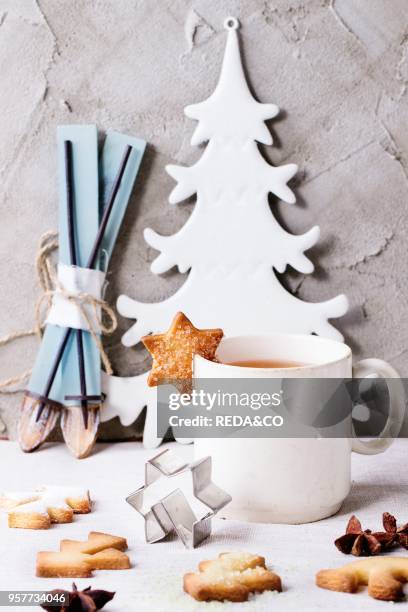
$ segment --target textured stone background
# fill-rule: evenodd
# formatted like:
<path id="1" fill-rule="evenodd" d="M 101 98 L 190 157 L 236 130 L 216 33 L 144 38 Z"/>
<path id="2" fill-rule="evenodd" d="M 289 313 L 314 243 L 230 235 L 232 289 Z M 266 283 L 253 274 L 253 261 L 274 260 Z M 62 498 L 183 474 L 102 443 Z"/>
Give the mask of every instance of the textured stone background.
<path id="1" fill-rule="evenodd" d="M 315 301 L 346 291 L 353 307 L 339 325 L 358 356 L 377 356 L 387 359 L 406 376 L 408 372 L 407 204 L 408 170 L 408 9 L 407 0 L 248 0 L 241 2 L 231 0 L 0 0 L 0 192 L 1 196 L 0 257 L 0 334 L 33 325 L 33 305 L 38 295 L 33 265 L 38 236 L 57 225 L 55 133 L 57 124 L 91 122 L 102 128 L 112 127 L 143 137 L 150 143 L 141 175 L 113 260 L 110 297 L 113 301 L 119 291 L 147 301 L 161 300 L 184 282 L 178 273 L 155 278 L 148 269 L 154 254 L 145 244 L 141 233 L 146 224 L 165 234 L 173 233 L 189 217 L 190 205 L 170 209 L 166 199 L 174 183 L 163 170 L 167 162 L 190 164 L 201 154 L 188 144 L 194 125 L 182 113 L 184 105 L 202 100 L 214 90 L 225 42 L 222 20 L 231 13 L 242 21 L 242 47 L 252 86 L 260 101 L 276 103 L 284 110 L 272 126 L 277 146 L 266 153 L 274 163 L 295 162 L 300 166 L 297 182 L 298 207 L 279 206 L 279 218 L 290 231 L 301 232 L 318 222 L 324 237 L 311 254 L 318 272 L 309 278 L 292 274 L 285 280 L 300 297 Z M 36 341 L 24 340 L 1 352 L 1 377 L 27 369 L 35 358 Z M 147 367 L 145 352 L 122 348 L 119 332 L 109 344 L 113 364 L 121 374 L 133 374 Z M 0 414 L 11 437 L 15 431 L 15 418 L 21 396 L 0 396 Z M 110 424 L 109 435 L 118 435 L 119 428 Z M 122 332 L 130 322 L 120 320 Z"/>

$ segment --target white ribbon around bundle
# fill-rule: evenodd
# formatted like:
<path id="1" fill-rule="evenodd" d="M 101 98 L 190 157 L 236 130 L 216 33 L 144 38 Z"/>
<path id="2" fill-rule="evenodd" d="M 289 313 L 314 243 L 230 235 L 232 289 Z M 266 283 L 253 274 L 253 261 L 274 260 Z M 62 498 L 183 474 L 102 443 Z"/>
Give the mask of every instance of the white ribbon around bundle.
<path id="1" fill-rule="evenodd" d="M 52 299 L 52 304 L 45 323 L 67 328 L 80 329 L 86 331 L 90 330 L 89 321 L 93 330 L 98 333 L 100 326 L 100 308 L 96 302 L 102 300 L 105 281 L 105 272 L 82 267 L 58 264 L 57 286 Z"/>

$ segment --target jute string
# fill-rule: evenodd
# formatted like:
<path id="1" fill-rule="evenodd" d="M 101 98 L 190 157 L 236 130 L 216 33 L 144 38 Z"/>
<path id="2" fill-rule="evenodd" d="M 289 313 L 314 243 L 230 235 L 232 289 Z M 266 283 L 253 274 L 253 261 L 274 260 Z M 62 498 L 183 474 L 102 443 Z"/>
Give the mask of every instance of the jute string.
<path id="1" fill-rule="evenodd" d="M 57 293 L 76 304 L 88 325 L 89 331 L 99 351 L 104 368 L 110 376 L 113 372 L 111 363 L 100 339 L 100 334 L 109 335 L 113 333 L 117 327 L 117 318 L 114 311 L 105 300 L 96 298 L 85 292 L 73 294 L 65 290 L 58 282 L 56 268 L 52 261 L 52 254 L 58 247 L 58 234 L 50 230 L 41 237 L 36 255 L 35 264 L 39 285 L 42 292 L 35 306 L 35 325 L 32 329 L 14 331 L 0 339 L 0 348 L 18 339 L 36 335 L 41 339 L 47 315 L 52 305 L 53 296 Z M 18 393 L 21 389 L 13 390 L 7 389 L 24 381 L 31 375 L 32 370 L 30 369 L 0 382 L 0 393 Z M 87 311 L 87 306 L 91 306 L 94 314 L 95 325 Z"/>

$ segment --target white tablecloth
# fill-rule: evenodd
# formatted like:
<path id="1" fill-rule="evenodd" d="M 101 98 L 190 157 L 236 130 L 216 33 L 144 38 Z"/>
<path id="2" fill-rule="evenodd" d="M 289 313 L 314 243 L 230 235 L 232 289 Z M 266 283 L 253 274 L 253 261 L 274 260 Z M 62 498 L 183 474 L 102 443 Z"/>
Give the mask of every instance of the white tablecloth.
<path id="1" fill-rule="evenodd" d="M 22 453 L 15 442 L 0 442 L 0 490 L 29 488 L 38 484 L 69 484 L 89 487 L 95 503 L 92 514 L 75 517 L 74 524 L 56 525 L 45 531 L 8 529 L 5 515 L 0 515 L 0 588 L 4 590 L 48 590 L 54 588 L 70 588 L 70 579 L 43 579 L 35 577 L 35 557 L 38 550 L 57 550 L 61 538 L 85 539 L 90 529 L 128 537 L 132 570 L 96 572 L 92 579 L 76 579 L 79 587 L 91 586 L 116 591 L 115 599 L 105 607 L 108 612 L 177 612 L 202 610 L 287 611 L 386 609 L 387 604 L 373 600 L 363 591 L 354 595 L 331 592 L 317 588 L 314 584 L 314 575 L 318 569 L 341 565 L 354 559 L 337 551 L 333 544 L 334 538 L 342 534 L 350 514 L 356 513 L 365 528 L 380 529 L 382 512 L 389 511 L 401 522 L 408 522 L 408 440 L 398 440 L 385 454 L 376 456 L 353 456 L 353 488 L 341 511 L 334 517 L 312 524 L 300 526 L 253 524 L 221 520 L 214 520 L 212 537 L 195 550 L 187 551 L 179 540 L 147 545 L 144 541 L 143 520 L 125 501 L 125 497 L 143 483 L 145 461 L 157 452 L 145 450 L 140 442 L 99 445 L 89 459 L 76 461 L 62 444 L 46 445 L 38 452 L 28 455 Z M 200 559 L 214 558 L 220 551 L 243 550 L 264 555 L 270 565 L 282 578 L 284 590 L 281 594 L 268 593 L 256 596 L 245 604 L 197 603 L 182 591 L 182 577 L 185 572 L 195 570 Z M 187 459 L 192 455 L 192 447 L 172 444 L 173 450 Z M 402 555 L 406 552 L 400 549 L 394 553 Z M 14 610 L 26 610 L 31 608 L 18 607 Z"/>

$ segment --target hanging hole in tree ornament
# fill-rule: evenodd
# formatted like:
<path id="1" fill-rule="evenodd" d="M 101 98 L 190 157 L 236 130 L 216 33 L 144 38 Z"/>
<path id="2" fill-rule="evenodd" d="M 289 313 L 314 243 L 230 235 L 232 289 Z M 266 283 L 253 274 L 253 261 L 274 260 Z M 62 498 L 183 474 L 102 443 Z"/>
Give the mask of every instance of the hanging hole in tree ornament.
<path id="1" fill-rule="evenodd" d="M 239 27 L 239 22 L 237 18 L 233 17 L 230 16 L 229 18 L 228 16 L 224 22 L 224 28 L 228 30 L 237 30 Z"/>

